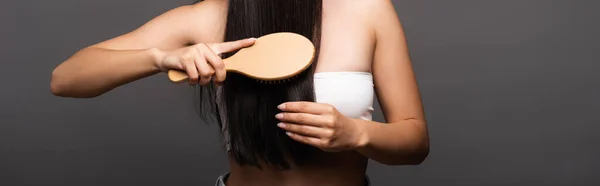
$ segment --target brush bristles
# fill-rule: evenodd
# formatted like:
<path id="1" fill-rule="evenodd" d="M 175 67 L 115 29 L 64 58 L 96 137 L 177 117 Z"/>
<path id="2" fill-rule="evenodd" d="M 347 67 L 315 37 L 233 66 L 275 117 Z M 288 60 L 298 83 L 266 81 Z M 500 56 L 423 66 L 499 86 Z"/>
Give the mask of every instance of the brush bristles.
<path id="1" fill-rule="evenodd" d="M 298 75 L 294 76 L 293 76 L 289 78 L 277 80 L 261 80 L 257 79 L 256 81 L 264 84 L 276 84 L 285 83 L 290 81 L 298 76 Z"/>

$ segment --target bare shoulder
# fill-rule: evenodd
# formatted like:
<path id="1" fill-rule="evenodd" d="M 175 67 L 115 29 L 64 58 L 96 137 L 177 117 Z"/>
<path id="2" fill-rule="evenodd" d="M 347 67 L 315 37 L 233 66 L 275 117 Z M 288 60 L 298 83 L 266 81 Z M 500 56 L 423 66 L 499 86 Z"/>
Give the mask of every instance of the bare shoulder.
<path id="1" fill-rule="evenodd" d="M 385 35 L 389 33 L 401 34 L 403 33 L 397 33 L 398 31 L 402 32 L 400 21 L 397 14 L 394 4 L 391 0 L 369 0 L 365 1 L 360 1 L 361 5 L 364 7 L 367 12 L 367 21 L 373 30 L 377 37 L 385 37 Z"/>
<path id="2" fill-rule="evenodd" d="M 350 1 L 346 0 L 331 0 L 339 2 L 335 3 L 331 2 L 331 7 L 337 7 L 331 9 L 343 9 L 356 21 L 354 22 L 364 26 L 364 28 L 369 30 L 374 39 L 384 37 L 388 33 L 396 32 L 400 29 L 401 30 L 400 22 L 392 0 L 354 0 Z M 334 6 L 334 4 L 339 6 Z"/>
<path id="3" fill-rule="evenodd" d="M 374 31 L 376 33 L 382 29 L 386 29 L 387 26 L 395 26 L 399 25 L 399 21 L 398 17 L 394 3 L 390 0 L 365 0 L 363 1 L 359 1 L 355 2 L 361 6 L 364 9 L 366 18 L 368 23 Z"/>

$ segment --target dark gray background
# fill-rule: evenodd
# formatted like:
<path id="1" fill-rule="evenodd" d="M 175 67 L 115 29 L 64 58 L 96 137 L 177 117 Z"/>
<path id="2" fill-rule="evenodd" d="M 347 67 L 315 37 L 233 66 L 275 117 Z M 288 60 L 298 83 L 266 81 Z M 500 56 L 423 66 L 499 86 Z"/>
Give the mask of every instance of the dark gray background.
<path id="1" fill-rule="evenodd" d="M 570 0 L 507 0 L 501 1 L 479 0 L 394 0 L 405 28 L 424 101 L 432 141 L 431 154 L 424 164 L 417 166 L 389 167 L 372 162 L 368 172 L 375 185 L 600 185 L 600 158 L 599 141 L 600 78 L 597 54 L 600 34 L 598 1 Z M 72 186 L 189 185 L 211 185 L 216 177 L 228 170 L 215 125 L 207 126 L 200 122 L 191 103 L 193 90 L 186 86 L 174 86 L 162 74 L 135 82 L 94 99 L 71 99 L 54 97 L 48 88 L 52 69 L 80 48 L 128 31 L 171 8 L 190 3 L 194 0 L 99 0 L 93 1 L 71 0 L 2 0 L 0 4 L 0 55 L 2 60 L 0 146 L 0 186 L 54 185 Z M 379 111 L 375 120 L 382 121 Z"/>

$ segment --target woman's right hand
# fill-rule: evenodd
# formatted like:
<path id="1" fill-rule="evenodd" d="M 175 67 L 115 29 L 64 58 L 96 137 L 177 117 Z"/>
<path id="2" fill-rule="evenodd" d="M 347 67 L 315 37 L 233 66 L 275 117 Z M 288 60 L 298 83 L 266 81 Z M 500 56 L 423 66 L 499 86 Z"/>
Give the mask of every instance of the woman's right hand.
<path id="1" fill-rule="evenodd" d="M 226 72 L 225 67 L 220 56 L 223 53 L 231 52 L 253 45 L 255 40 L 253 37 L 249 39 L 246 39 L 228 42 L 211 44 L 201 43 L 179 49 L 167 51 L 157 50 L 155 57 L 155 63 L 157 68 L 164 72 L 167 72 L 172 69 L 185 71 L 189 77 L 188 80 L 190 85 L 200 84 L 201 85 L 205 85 L 209 83 L 214 75 L 215 79 L 213 80 L 215 84 L 220 84 L 226 79 Z"/>

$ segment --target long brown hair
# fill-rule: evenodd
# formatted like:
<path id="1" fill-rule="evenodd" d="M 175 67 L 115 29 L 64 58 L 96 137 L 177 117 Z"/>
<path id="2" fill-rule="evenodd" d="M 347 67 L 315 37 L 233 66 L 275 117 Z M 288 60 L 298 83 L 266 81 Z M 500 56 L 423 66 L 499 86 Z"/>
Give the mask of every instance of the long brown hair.
<path id="1" fill-rule="evenodd" d="M 206 117 L 214 117 L 219 125 L 224 128 L 224 136 L 229 142 L 230 148 L 229 152 L 239 164 L 259 167 L 259 161 L 285 169 L 290 167 L 290 163 L 300 164 L 311 158 L 311 154 L 318 149 L 295 141 L 289 138 L 284 131 L 276 126 L 279 121 L 274 117 L 279 111 L 276 107 L 283 102 L 292 101 L 315 101 L 313 79 L 314 67 L 317 63 L 321 31 L 322 0 L 229 0 L 225 36 L 224 41 L 232 41 L 252 37 L 259 37 L 267 34 L 279 32 L 292 32 L 300 34 L 312 40 L 317 50 L 313 67 L 287 82 L 276 84 L 265 84 L 237 73 L 228 73 L 227 78 L 218 92 L 213 84 L 200 88 L 200 113 Z M 222 55 L 226 58 L 235 52 Z"/>

